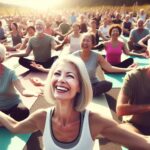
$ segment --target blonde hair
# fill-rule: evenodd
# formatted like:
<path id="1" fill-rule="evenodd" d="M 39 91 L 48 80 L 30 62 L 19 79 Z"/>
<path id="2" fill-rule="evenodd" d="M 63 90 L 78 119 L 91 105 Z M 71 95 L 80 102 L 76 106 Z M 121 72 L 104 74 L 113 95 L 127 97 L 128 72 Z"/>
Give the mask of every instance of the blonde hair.
<path id="1" fill-rule="evenodd" d="M 5 59 L 6 53 L 6 49 L 4 45 L 0 44 L 0 57 L 2 61 L 1 64 Z"/>
<path id="2" fill-rule="evenodd" d="M 51 79 L 53 75 L 55 70 L 60 63 L 63 62 L 69 63 L 73 64 L 76 68 L 78 72 L 80 85 L 80 93 L 77 93 L 77 94 L 74 101 L 74 106 L 75 110 L 79 111 L 83 111 L 87 105 L 91 102 L 92 98 L 93 95 L 91 94 L 93 93 L 92 90 L 91 84 L 88 73 L 86 69 L 86 67 L 84 63 L 79 57 L 69 54 L 70 55 L 63 56 L 57 59 L 52 66 L 49 72 L 46 83 L 44 91 L 44 95 L 46 100 L 51 104 L 55 104 L 55 102 L 56 102 L 54 97 L 52 91 Z"/>

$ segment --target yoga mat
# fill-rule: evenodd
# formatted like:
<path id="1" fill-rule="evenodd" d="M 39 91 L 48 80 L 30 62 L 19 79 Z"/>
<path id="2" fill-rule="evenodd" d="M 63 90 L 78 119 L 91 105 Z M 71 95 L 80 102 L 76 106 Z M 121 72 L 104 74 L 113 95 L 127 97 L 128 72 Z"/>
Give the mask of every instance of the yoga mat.
<path id="1" fill-rule="evenodd" d="M 11 58 L 10 58 L 4 61 L 3 64 L 9 68 L 12 69 L 16 69 L 19 65 L 18 59 L 20 58 L 16 57 L 13 57 Z"/>
<path id="2" fill-rule="evenodd" d="M 112 82 L 113 85 L 111 86 L 114 88 L 121 88 L 122 86 L 123 80 L 125 76 L 125 74 L 105 74 L 104 72 L 104 75 L 105 79 L 111 82 Z"/>
<path id="3" fill-rule="evenodd" d="M 141 57 L 131 56 L 129 57 L 133 58 L 135 63 L 138 63 L 139 66 L 143 66 L 148 65 L 150 64 L 150 59 Z"/>
<path id="4" fill-rule="evenodd" d="M 10 132 L 6 129 L 4 128 L 0 128 L 0 150 L 22 150 L 27 142 L 31 135 L 32 134 L 14 134 Z M 39 87 L 35 87 L 28 79 L 28 78 L 33 75 L 28 75 L 24 77 L 21 77 L 21 81 L 25 87 L 32 91 L 38 91 L 39 89 Z M 37 98 L 38 97 L 25 97 L 20 95 L 21 98 L 24 104 L 30 109 L 31 107 L 35 102 Z"/>
<path id="5" fill-rule="evenodd" d="M 150 59 L 148 58 L 141 57 L 135 56 L 128 56 L 124 54 L 122 54 L 121 59 L 122 60 L 124 60 L 128 58 L 133 58 L 134 59 L 134 63 L 136 63 L 140 66 L 150 65 L 148 64 L 150 64 Z"/>
<path id="6" fill-rule="evenodd" d="M 6 129 L 1 127 L 0 130 L 0 150 L 22 150 L 24 147 L 26 143 L 31 135 L 32 134 L 15 134 L 11 133 L 7 130 Z"/>
<path id="7" fill-rule="evenodd" d="M 94 97 L 92 101 L 87 107 L 89 110 L 96 112 L 102 115 L 102 116 L 106 116 L 107 117 L 112 118 L 112 115 L 105 96 L 103 93 L 102 95 L 95 97 Z"/>

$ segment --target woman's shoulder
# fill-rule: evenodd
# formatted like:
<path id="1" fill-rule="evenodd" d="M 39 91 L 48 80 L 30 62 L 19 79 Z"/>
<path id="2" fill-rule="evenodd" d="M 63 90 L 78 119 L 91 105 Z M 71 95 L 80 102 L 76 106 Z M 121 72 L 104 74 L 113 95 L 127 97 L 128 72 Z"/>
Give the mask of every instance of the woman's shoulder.
<path id="1" fill-rule="evenodd" d="M 33 114 L 39 118 L 42 118 L 40 117 L 44 118 L 43 117 L 46 118 L 48 112 L 49 113 L 53 108 L 54 107 L 49 107 L 47 108 L 43 108 L 36 110 Z"/>

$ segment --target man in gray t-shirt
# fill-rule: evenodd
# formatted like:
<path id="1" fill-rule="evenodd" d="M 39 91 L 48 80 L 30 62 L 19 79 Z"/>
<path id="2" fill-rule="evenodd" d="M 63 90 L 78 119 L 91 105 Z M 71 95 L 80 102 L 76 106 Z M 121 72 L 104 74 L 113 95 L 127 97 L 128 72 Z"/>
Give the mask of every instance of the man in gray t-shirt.
<path id="1" fill-rule="evenodd" d="M 25 52 L 17 54 L 13 54 L 10 56 L 8 57 L 22 57 L 19 59 L 19 63 L 23 66 L 31 70 L 32 71 L 41 71 L 37 68 L 39 67 L 35 67 L 35 64 L 40 64 L 43 68 L 47 68 L 49 69 L 53 63 L 57 58 L 57 56 L 53 57 L 51 57 L 51 49 L 59 49 L 60 46 L 63 46 L 61 45 L 56 45 L 54 40 L 53 37 L 44 33 L 45 24 L 44 23 L 42 20 L 37 20 L 35 24 L 36 34 L 36 35 L 31 38 Z M 33 52 L 34 60 L 28 59 L 23 57 L 28 57 L 32 50 Z M 33 64 L 34 61 L 34 66 Z"/>
<path id="2" fill-rule="evenodd" d="M 129 44 L 129 49 L 132 50 L 133 50 L 138 53 L 139 51 L 139 53 L 141 52 L 145 52 L 146 50 L 145 48 L 141 47 L 138 43 L 141 39 L 149 34 L 149 30 L 144 28 L 144 23 L 142 19 L 139 19 L 137 22 L 137 27 L 138 28 L 134 29 L 131 30 L 128 44 Z"/>

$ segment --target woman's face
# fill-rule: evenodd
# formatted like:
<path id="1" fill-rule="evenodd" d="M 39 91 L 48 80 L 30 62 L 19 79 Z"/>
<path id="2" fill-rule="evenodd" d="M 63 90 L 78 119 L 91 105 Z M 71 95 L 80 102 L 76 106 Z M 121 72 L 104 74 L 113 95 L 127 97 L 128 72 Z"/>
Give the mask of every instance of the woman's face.
<path id="1" fill-rule="evenodd" d="M 68 100 L 73 100 L 78 92 L 80 92 L 80 86 L 78 72 L 76 68 L 73 64 L 66 62 L 60 62 L 54 71 L 54 72 L 52 76 L 51 82 L 52 86 L 52 91 L 55 99 L 60 101 L 62 102 L 66 102 Z"/>
<path id="2" fill-rule="evenodd" d="M 119 36 L 119 32 L 118 28 L 113 28 L 111 34 L 112 37 L 118 37 Z"/>
<path id="3" fill-rule="evenodd" d="M 81 47 L 83 50 L 86 49 L 91 50 L 93 46 L 91 37 L 89 36 L 84 36 L 81 42 Z"/>
<path id="4" fill-rule="evenodd" d="M 91 23 L 91 28 L 96 28 L 96 23 L 97 22 L 93 21 Z"/>
<path id="5" fill-rule="evenodd" d="M 73 31 L 79 33 L 80 31 L 80 29 L 78 25 L 75 25 L 71 28 L 73 28 Z"/>
<path id="6" fill-rule="evenodd" d="M 29 28 L 28 31 L 27 31 L 30 36 L 32 36 L 36 33 L 35 32 L 32 28 Z"/>
<path id="7" fill-rule="evenodd" d="M 11 24 L 11 28 L 12 30 L 16 30 L 16 26 L 12 23 Z"/>

